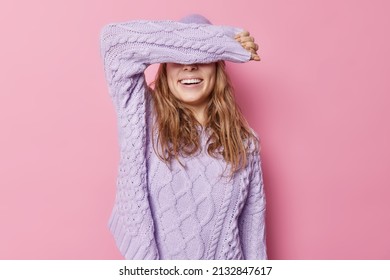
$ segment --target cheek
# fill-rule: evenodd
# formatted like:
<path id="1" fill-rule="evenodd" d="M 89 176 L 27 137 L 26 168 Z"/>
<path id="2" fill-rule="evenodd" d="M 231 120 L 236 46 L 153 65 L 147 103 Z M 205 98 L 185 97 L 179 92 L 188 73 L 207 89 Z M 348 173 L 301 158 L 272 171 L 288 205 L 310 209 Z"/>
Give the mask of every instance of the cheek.
<path id="1" fill-rule="evenodd" d="M 211 84 L 213 88 L 214 86 L 216 81 L 216 77 L 217 73 L 215 65 L 210 65 L 208 69 L 207 70 L 207 75 L 209 80 L 210 86 Z"/>
<path id="2" fill-rule="evenodd" d="M 172 80 L 168 77 L 167 78 L 168 86 L 170 91 L 172 92 L 173 90 L 173 84 Z"/>
<path id="3" fill-rule="evenodd" d="M 168 86 L 170 91 L 173 92 L 175 91 L 175 80 L 172 74 L 172 73 L 167 72 L 167 78 Z"/>
<path id="4" fill-rule="evenodd" d="M 214 74 L 215 75 L 210 75 L 209 79 L 209 83 L 208 88 L 210 92 L 210 93 L 214 90 L 216 83 L 216 75 Z"/>

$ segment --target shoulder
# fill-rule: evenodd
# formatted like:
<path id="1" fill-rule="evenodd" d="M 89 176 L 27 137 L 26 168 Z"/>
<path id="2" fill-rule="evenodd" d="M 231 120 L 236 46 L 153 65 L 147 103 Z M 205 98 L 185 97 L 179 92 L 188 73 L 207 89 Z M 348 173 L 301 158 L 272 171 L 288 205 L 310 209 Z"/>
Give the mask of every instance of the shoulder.
<path id="1" fill-rule="evenodd" d="M 247 168 L 252 171 L 251 172 L 255 169 L 257 169 L 257 165 L 261 162 L 260 154 L 261 146 L 261 141 L 259 136 L 251 127 L 250 129 L 251 135 L 248 140 L 247 157 L 248 162 L 247 163 Z"/>
<path id="2" fill-rule="evenodd" d="M 250 131 L 251 134 L 247 140 L 248 150 L 249 154 L 258 153 L 260 152 L 260 138 L 259 136 L 253 128 L 249 127 Z"/>

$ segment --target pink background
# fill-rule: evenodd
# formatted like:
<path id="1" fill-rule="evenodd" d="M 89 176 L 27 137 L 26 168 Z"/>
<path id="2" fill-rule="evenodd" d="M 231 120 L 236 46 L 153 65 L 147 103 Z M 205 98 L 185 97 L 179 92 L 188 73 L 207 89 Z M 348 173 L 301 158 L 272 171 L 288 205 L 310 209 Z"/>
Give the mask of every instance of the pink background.
<path id="1" fill-rule="evenodd" d="M 390 259 L 390 124 L 390 81 L 389 1 L 350 0 L 242 1 L 211 0 L 125 1 L 79 0 L 57 1 L 42 0 L 38 2 L 2 0 L 0 12 L 0 33 L 2 37 L 0 48 L 0 259 L 121 259 L 106 226 L 114 198 L 118 159 L 118 148 L 115 112 L 109 97 L 99 53 L 99 31 L 107 23 L 135 19 L 178 19 L 191 12 L 202 13 L 214 23 L 239 26 L 249 30 L 261 46 L 260 55 L 263 61 L 229 66 L 236 90 L 238 102 L 251 125 L 261 136 L 264 178 L 268 202 L 267 233 L 270 259 Z"/>

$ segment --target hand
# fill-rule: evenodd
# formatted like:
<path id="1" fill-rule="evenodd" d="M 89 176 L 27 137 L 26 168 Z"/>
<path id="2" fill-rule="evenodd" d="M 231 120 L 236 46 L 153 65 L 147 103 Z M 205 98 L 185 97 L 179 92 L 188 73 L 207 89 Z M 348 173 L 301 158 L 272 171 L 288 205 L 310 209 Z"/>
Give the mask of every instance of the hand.
<path id="1" fill-rule="evenodd" d="M 235 35 L 234 39 L 242 45 L 242 47 L 249 51 L 251 54 L 251 60 L 259 61 L 261 60 L 258 54 L 257 53 L 259 47 L 257 46 L 259 45 L 254 42 L 254 39 L 247 30 L 242 32 Z"/>

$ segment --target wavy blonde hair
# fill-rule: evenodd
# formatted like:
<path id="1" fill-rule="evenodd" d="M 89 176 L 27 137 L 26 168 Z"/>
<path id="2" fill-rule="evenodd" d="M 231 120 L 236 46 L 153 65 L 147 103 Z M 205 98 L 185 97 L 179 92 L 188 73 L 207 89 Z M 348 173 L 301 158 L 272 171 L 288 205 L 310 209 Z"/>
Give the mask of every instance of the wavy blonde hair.
<path id="1" fill-rule="evenodd" d="M 256 150 L 258 146 L 258 140 L 247 123 L 234 99 L 234 91 L 225 69 L 225 61 L 218 61 L 216 64 L 216 79 L 214 89 L 210 95 L 206 110 L 207 114 L 206 118 L 205 127 L 211 131 L 207 143 L 207 151 L 209 155 L 215 158 L 222 156 L 226 163 L 230 164 L 231 168 L 230 177 L 237 171 L 246 166 L 250 143 L 255 143 Z M 201 147 L 198 127 L 202 125 L 196 120 L 192 111 L 188 108 L 170 92 L 167 79 L 167 68 L 165 62 L 159 66 L 154 83 L 154 91 L 152 95 L 154 107 L 154 111 L 156 115 L 154 126 L 158 133 L 158 144 L 161 149 L 157 153 L 153 143 L 155 151 L 159 158 L 168 163 L 174 158 L 178 160 L 180 164 L 179 156 L 189 156 L 195 154 Z M 154 133 L 151 134 L 154 140 Z"/>

